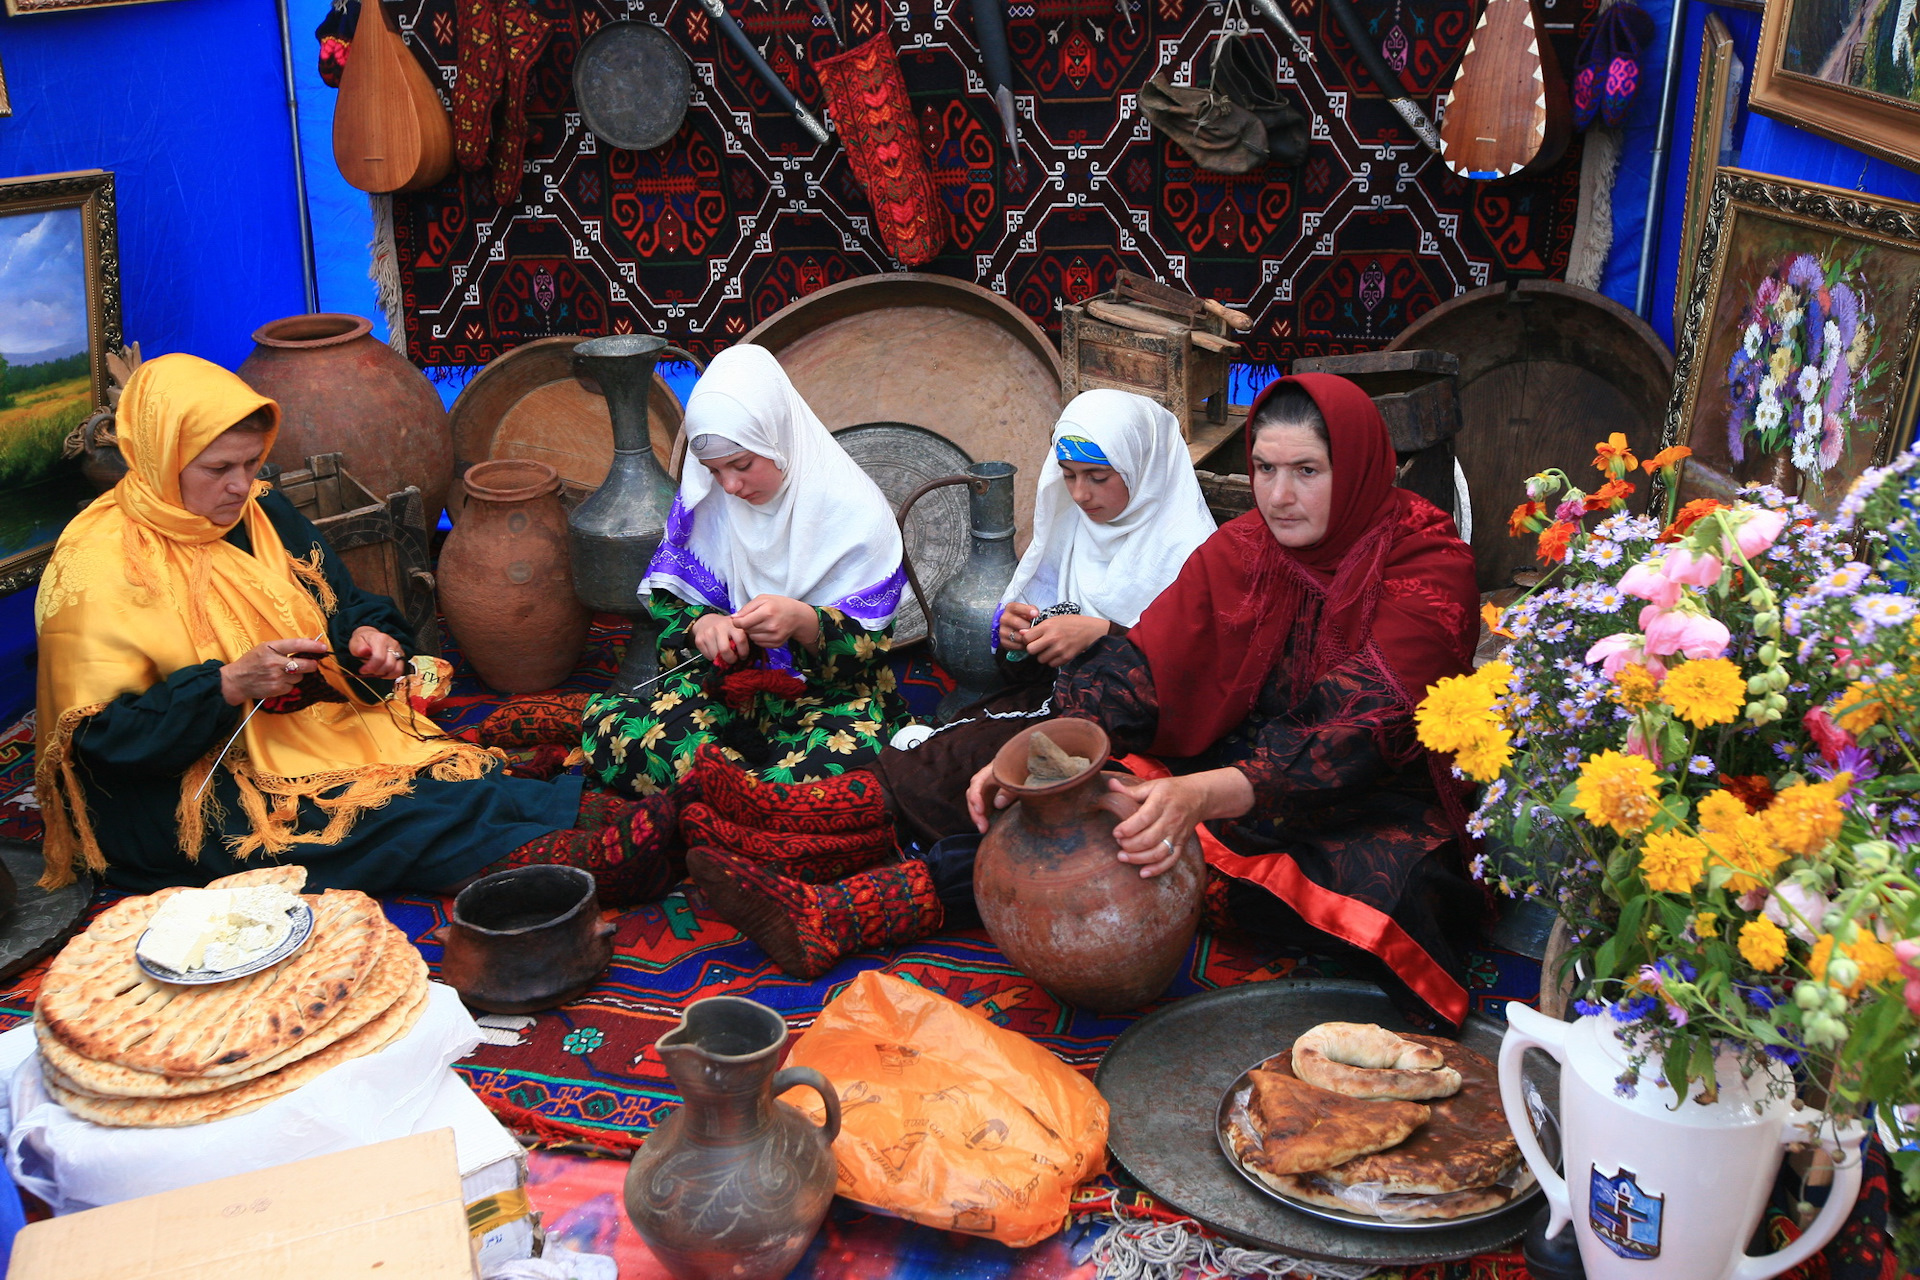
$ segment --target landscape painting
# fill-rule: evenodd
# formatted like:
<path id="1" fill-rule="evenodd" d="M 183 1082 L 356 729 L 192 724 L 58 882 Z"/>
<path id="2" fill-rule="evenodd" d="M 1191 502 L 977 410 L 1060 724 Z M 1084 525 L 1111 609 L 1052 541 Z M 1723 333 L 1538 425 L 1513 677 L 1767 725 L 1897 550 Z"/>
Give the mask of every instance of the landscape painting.
<path id="1" fill-rule="evenodd" d="M 1920 55 L 1920 29 L 1914 21 L 1912 0 L 1792 0 L 1780 53 L 1780 69 L 1837 85 L 1905 101 L 1920 102 L 1920 76 L 1916 76 L 1916 55 Z"/>

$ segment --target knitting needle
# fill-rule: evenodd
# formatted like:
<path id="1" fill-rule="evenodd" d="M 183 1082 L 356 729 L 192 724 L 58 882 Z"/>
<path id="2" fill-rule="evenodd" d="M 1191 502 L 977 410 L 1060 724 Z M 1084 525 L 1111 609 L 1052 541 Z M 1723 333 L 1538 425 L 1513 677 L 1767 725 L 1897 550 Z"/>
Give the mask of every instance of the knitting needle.
<path id="1" fill-rule="evenodd" d="M 706 660 L 704 655 L 697 655 L 635 686 L 630 692 L 635 695 L 642 690 L 675 673 L 695 664 Z"/>
<path id="2" fill-rule="evenodd" d="M 194 802 L 197 804 L 214 777 L 221 762 L 234 743 L 263 704 L 257 700 L 216 757 L 200 787 L 195 793 Z M 315 658 L 330 656 L 330 652 L 311 656 Z M 322 642 L 324 635 L 314 637 L 315 642 Z M 292 656 L 281 654 L 280 656 Z"/>

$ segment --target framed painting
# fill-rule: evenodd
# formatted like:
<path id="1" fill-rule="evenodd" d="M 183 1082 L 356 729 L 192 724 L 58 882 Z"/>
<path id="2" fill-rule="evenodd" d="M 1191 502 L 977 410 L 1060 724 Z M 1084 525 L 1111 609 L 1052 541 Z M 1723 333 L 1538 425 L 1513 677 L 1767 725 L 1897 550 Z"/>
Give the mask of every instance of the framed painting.
<path id="1" fill-rule="evenodd" d="M 10 17 L 39 13 L 62 12 L 148 2 L 146 0 L 5 0 L 5 10 Z"/>
<path id="2" fill-rule="evenodd" d="M 1757 48 L 1750 105 L 1756 110 L 1903 166 L 1920 169 L 1920 24 L 1914 23 L 1912 0 L 1775 0 L 1767 5 Z"/>
<path id="3" fill-rule="evenodd" d="M 107 400 L 106 352 L 122 343 L 113 175 L 104 170 L 0 180 L 0 594 L 35 582 L 57 535 L 91 493 L 63 453 L 67 436 Z"/>
<path id="4" fill-rule="evenodd" d="M 1719 167 L 1738 163 L 1733 151 L 1733 131 L 1746 81 L 1746 66 L 1740 59 L 1728 29 L 1718 14 L 1710 14 L 1704 25 L 1703 38 L 1682 233 L 1679 274 L 1675 300 L 1676 333 L 1686 306 L 1687 287 L 1694 270 L 1698 245 L 1713 177 Z"/>
<path id="5" fill-rule="evenodd" d="M 12 112 L 11 104 L 5 77 L 4 66 L 0 66 L 0 118 L 11 116 Z"/>
<path id="6" fill-rule="evenodd" d="M 1920 205 L 1869 198 L 1835 188 L 1792 182 L 1736 169 L 1722 169 L 1714 181 L 1675 359 L 1675 383 L 1666 421 L 1665 444 L 1686 444 L 1694 450 L 1680 478 L 1684 497 L 1725 496 L 1742 483 L 1771 482 L 1831 512 L 1854 479 L 1911 441 L 1916 403 L 1915 369 L 1920 340 Z"/>

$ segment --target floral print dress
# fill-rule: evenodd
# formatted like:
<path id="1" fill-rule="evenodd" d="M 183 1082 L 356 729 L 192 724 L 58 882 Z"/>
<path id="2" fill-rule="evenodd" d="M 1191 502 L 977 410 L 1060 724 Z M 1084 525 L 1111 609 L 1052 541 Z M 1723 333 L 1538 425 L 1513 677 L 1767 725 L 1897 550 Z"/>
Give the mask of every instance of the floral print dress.
<path id="1" fill-rule="evenodd" d="M 820 629 L 818 652 L 786 647 L 767 657 L 767 669 L 732 675 L 702 661 L 633 697 L 609 693 L 590 698 L 584 712 L 583 748 L 588 776 L 604 787 L 642 796 L 656 793 L 685 775 L 701 743 L 716 742 L 730 758 L 769 781 L 787 783 L 819 780 L 872 764 L 889 739 L 911 719 L 887 662 L 892 627 L 872 632 L 837 609 L 815 607 Z M 688 603 L 665 591 L 654 590 L 648 607 L 663 627 L 658 644 L 662 671 L 699 656 L 691 631 L 699 617 L 725 610 Z"/>

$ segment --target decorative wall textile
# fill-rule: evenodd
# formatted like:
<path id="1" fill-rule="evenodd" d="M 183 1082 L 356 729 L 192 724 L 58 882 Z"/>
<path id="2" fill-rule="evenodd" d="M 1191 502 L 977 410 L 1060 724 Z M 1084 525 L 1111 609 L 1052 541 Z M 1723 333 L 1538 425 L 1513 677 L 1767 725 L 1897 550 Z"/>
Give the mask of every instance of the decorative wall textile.
<path id="1" fill-rule="evenodd" d="M 911 101 L 891 41 L 883 32 L 814 65 L 850 164 L 873 209 L 878 237 L 889 253 L 904 265 L 917 267 L 935 258 L 946 239 L 949 220 L 933 182 Z"/>
<path id="2" fill-rule="evenodd" d="M 895 47 L 953 235 L 928 267 L 1001 291 L 1047 329 L 1057 331 L 1059 306 L 1107 289 L 1121 266 L 1156 275 L 1249 311 L 1257 321 L 1249 355 L 1256 363 L 1381 346 L 1424 310 L 1460 292 L 1511 276 L 1563 274 L 1578 203 L 1579 147 L 1544 177 L 1480 184 L 1459 180 L 1419 145 L 1359 68 L 1340 26 L 1309 0 L 1284 0 L 1319 55 L 1302 67 L 1287 48 L 1277 77 L 1312 120 L 1312 145 L 1302 165 L 1229 176 L 1203 171 L 1138 113 L 1137 91 L 1164 64 L 1177 84 L 1204 81 L 1223 10 L 1203 0 L 1131 0 L 1131 27 L 1110 0 L 1013 0 L 1007 12 L 1026 161 L 1024 180 L 1010 175 L 997 116 L 983 82 L 969 9 L 927 0 L 830 0 L 853 43 L 884 31 Z M 459 174 L 435 190 L 395 198 L 409 353 L 422 365 L 474 365 L 532 338 L 555 333 L 657 331 L 707 357 L 795 298 L 836 281 L 894 268 L 841 142 L 816 148 L 691 0 L 529 0 L 553 31 L 527 78 L 527 170 L 519 204 L 496 205 L 483 179 Z M 571 102 L 570 69 L 580 42 L 615 16 L 660 23 L 695 63 L 695 97 L 681 133 L 653 152 L 610 150 L 586 130 Z M 1472 0 L 1356 0 L 1388 59 L 1423 104 L 1447 84 L 1475 17 Z M 824 19 L 802 0 L 727 0 L 773 66 L 811 107 L 823 99 L 812 65 L 835 51 Z M 404 0 L 400 13 L 411 40 L 450 79 L 458 59 L 456 0 Z M 1544 11 L 1565 63 L 1590 19 L 1592 0 L 1553 0 Z M 1256 26 L 1252 42 L 1267 60 L 1278 58 L 1272 34 Z"/>

